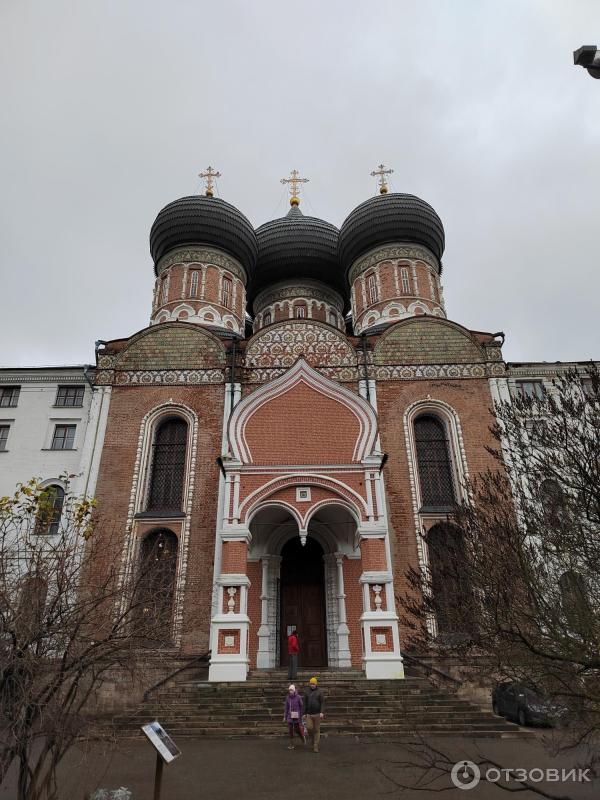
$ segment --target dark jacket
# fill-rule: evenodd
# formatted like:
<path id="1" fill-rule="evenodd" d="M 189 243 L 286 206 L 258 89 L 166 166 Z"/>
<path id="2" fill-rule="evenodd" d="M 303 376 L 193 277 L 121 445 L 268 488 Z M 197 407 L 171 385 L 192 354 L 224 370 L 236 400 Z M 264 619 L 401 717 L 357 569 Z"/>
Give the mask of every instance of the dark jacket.
<path id="1" fill-rule="evenodd" d="M 308 689 L 304 695 L 304 713 L 308 715 L 323 713 L 324 709 L 324 696 L 322 690 L 318 689 Z"/>

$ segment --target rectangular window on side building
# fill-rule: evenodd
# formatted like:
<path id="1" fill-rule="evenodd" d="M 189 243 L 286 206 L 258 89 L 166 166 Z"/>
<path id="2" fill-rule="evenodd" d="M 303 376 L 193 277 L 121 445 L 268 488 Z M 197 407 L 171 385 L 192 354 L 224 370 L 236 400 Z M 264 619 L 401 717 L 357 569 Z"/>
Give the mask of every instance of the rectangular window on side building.
<path id="1" fill-rule="evenodd" d="M 65 450 L 74 449 L 74 444 L 76 425 L 56 425 L 55 428 L 51 445 L 51 450 Z"/>
<path id="2" fill-rule="evenodd" d="M 82 407 L 85 389 L 85 386 L 59 386 L 58 388 L 55 405 L 59 407 Z"/>
<path id="3" fill-rule="evenodd" d="M 7 450 L 7 443 L 10 426 L 8 425 L 0 425 L 0 452 Z"/>
<path id="4" fill-rule="evenodd" d="M 544 391 L 543 382 L 535 380 L 533 381 L 517 381 L 516 386 L 517 394 L 521 397 L 525 398 L 540 399 L 540 400 L 544 398 Z"/>
<path id="5" fill-rule="evenodd" d="M 17 407 L 20 391 L 20 386 L 8 386 L 2 388 L 0 391 L 0 407 Z"/>

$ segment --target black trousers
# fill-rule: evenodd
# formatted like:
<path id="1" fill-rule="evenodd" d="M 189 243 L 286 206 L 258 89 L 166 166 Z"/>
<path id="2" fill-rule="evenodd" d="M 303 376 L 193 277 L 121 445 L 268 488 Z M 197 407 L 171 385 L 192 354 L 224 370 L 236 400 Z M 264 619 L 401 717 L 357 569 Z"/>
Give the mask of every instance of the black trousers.
<path id="1" fill-rule="evenodd" d="M 289 654 L 288 679 L 291 680 L 297 680 L 298 660 L 298 654 Z"/>

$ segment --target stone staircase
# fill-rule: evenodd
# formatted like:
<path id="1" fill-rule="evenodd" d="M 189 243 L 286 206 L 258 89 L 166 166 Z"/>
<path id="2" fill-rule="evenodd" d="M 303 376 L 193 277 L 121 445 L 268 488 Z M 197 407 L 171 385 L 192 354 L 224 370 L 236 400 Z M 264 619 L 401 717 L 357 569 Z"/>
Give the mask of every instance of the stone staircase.
<path id="1" fill-rule="evenodd" d="M 322 735 L 369 737 L 411 737 L 420 734 L 502 738 L 528 736 L 532 734 L 476 705 L 433 686 L 425 677 L 410 677 L 403 680 L 366 680 L 362 672 L 355 670 L 333 671 L 318 671 L 319 683 L 325 694 L 325 719 L 322 726 Z M 236 738 L 245 736 L 280 737 L 287 732 L 282 722 L 284 702 L 288 684 L 287 675 L 283 670 L 252 672 L 245 683 L 208 683 L 204 676 L 192 677 L 183 673 L 156 691 L 138 708 L 113 720 L 123 736 L 138 736 L 140 725 L 157 718 L 175 738 L 186 737 Z M 296 684 L 303 691 L 312 673 L 301 671 Z"/>

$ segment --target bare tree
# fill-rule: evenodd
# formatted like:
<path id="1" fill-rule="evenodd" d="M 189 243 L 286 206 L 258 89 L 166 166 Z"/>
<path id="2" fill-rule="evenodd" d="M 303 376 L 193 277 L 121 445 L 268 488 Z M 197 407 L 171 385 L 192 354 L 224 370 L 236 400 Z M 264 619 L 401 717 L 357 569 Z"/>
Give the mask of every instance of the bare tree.
<path id="1" fill-rule="evenodd" d="M 594 364 L 584 369 L 570 369 L 553 381 L 550 389 L 539 396 L 516 397 L 496 405 L 491 430 L 497 445 L 489 449 L 498 466 L 475 479 L 468 489 L 470 499 L 443 523 L 445 549 L 422 534 L 431 559 L 428 574 L 411 570 L 408 576 L 410 591 L 400 598 L 414 651 L 471 665 L 490 686 L 503 681 L 516 681 L 552 698 L 567 711 L 568 724 L 553 735 L 552 748 L 563 753 L 575 748 L 587 752 L 587 767 L 597 770 L 600 734 L 600 374 Z"/>
<path id="2" fill-rule="evenodd" d="M 158 549 L 146 554 L 144 563 L 125 587 L 120 578 L 119 559 L 106 556 L 119 551 L 114 540 L 97 519 L 94 500 L 71 496 L 66 478 L 64 495 L 54 487 L 43 488 L 36 479 L 18 487 L 14 496 L 0 499 L 0 784 L 15 761 L 18 769 L 18 800 L 52 800 L 58 796 L 56 773 L 58 765 L 77 739 L 97 734 L 92 711 L 94 698 L 108 673 L 117 669 L 132 675 L 140 668 L 139 648 L 152 643 L 154 647 L 165 640 L 165 618 L 172 610 L 172 595 L 166 581 L 160 581 L 162 554 Z"/>

